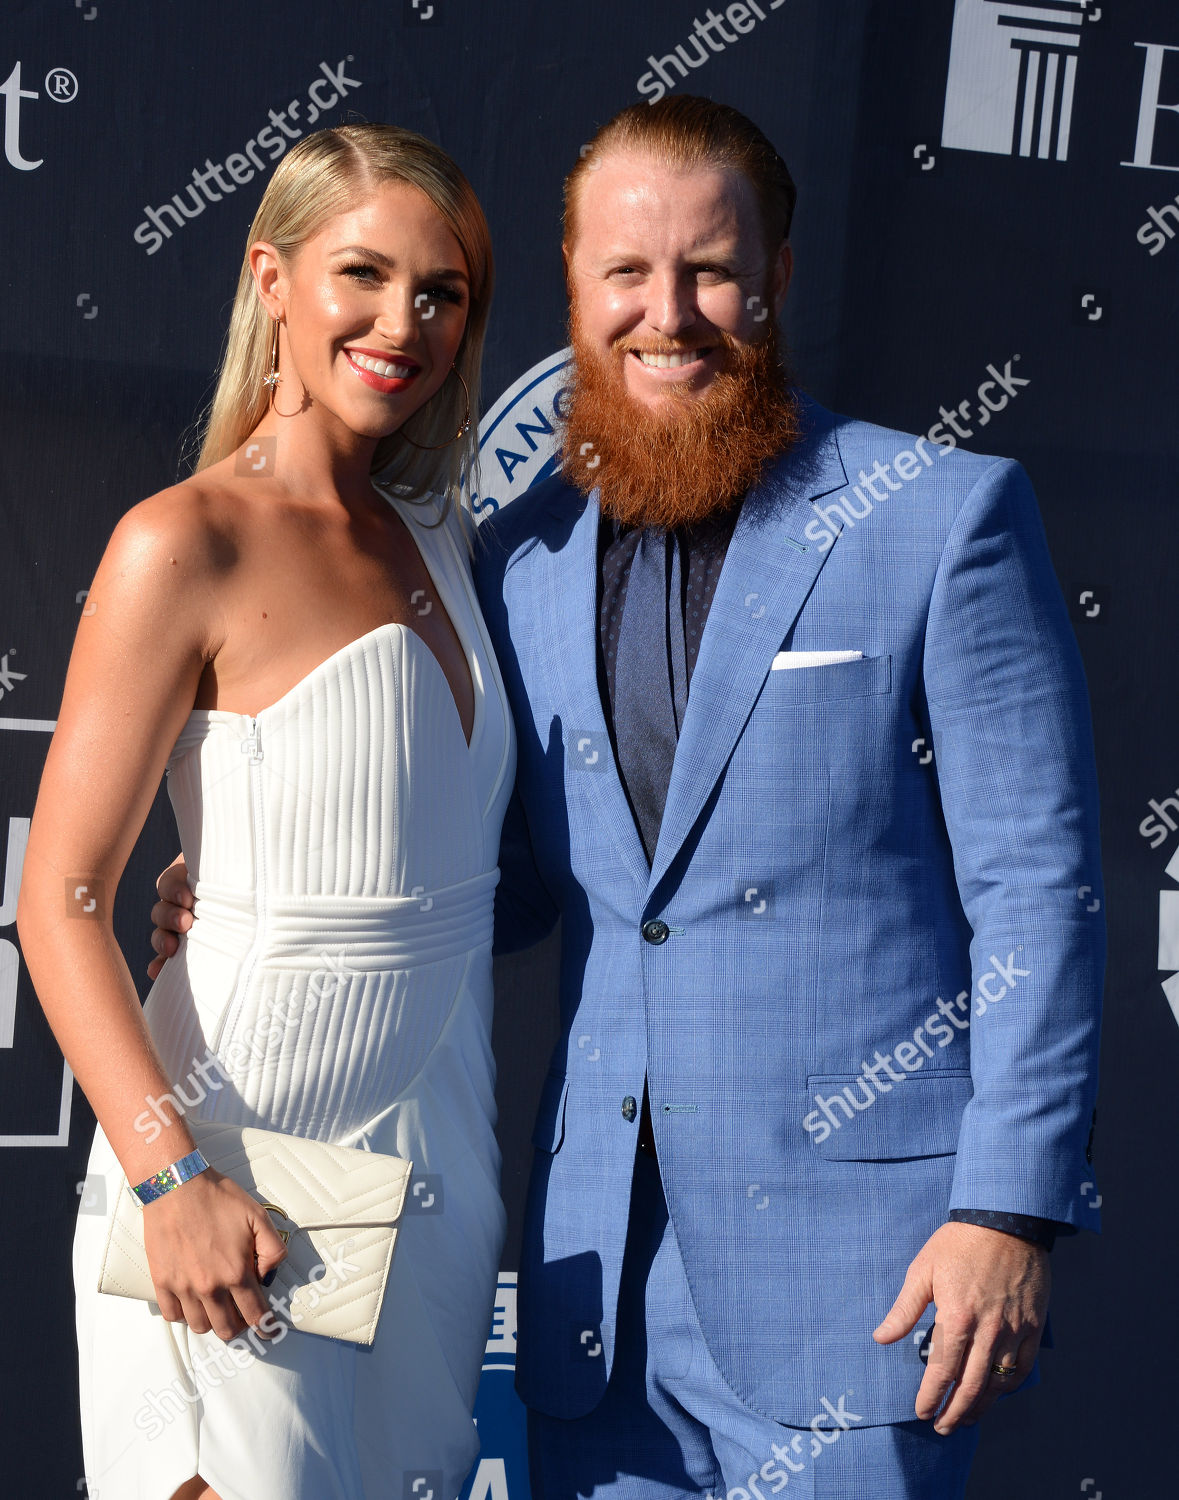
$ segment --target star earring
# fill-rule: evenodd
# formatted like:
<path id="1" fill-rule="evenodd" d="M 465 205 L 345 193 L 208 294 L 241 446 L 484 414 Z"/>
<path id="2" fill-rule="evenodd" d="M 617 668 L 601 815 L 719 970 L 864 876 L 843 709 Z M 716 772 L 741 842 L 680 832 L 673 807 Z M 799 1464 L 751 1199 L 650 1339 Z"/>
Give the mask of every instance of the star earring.
<path id="1" fill-rule="evenodd" d="M 269 369 L 263 377 L 263 384 L 269 388 L 271 402 L 273 399 L 274 391 L 282 379 L 278 369 L 279 353 L 279 321 L 276 317 L 273 321 L 273 328 L 270 353 Z"/>

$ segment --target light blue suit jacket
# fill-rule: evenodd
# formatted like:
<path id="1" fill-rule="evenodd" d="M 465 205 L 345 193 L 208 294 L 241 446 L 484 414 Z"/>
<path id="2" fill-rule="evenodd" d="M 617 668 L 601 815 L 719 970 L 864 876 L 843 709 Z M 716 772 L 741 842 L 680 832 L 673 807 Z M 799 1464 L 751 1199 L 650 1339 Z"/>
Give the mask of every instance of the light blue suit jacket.
<path id="1" fill-rule="evenodd" d="M 483 524 L 476 567 L 480 596 L 511 699 L 518 735 L 517 794 L 505 824 L 497 942 L 501 951 L 537 939 L 562 918 L 562 1032 L 541 1097 L 519 1285 L 518 1390 L 529 1405 L 564 1418 L 591 1410 L 609 1378 L 637 1123 L 631 1116 L 649 1075 L 655 1136 L 669 1210 L 708 1350 L 740 1399 L 778 1421 L 805 1426 L 821 1401 L 852 1389 L 867 1424 L 910 1420 L 923 1369 L 913 1340 L 881 1348 L 869 1336 L 900 1290 L 908 1263 L 952 1207 L 1013 1211 L 1096 1228 L 1087 1144 L 1094 1099 L 1105 944 L 1095 769 L 1084 675 L 1028 478 L 1016 462 L 951 451 L 807 404 L 811 435 L 771 470 L 743 504 L 703 633 L 653 866 L 648 863 L 611 752 L 596 673 L 596 493 L 588 501 L 554 478 Z M 862 651 L 840 664 L 774 665 L 779 652 Z M 668 924 L 664 942 L 643 936 L 652 920 Z"/>

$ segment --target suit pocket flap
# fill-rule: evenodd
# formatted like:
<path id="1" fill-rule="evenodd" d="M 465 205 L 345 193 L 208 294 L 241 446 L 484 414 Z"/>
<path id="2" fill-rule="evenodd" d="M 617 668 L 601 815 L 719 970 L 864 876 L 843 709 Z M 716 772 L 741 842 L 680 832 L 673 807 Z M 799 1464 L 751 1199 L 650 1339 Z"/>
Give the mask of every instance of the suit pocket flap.
<path id="1" fill-rule="evenodd" d="M 543 1086 L 536 1120 L 531 1139 L 534 1148 L 552 1153 L 558 1150 L 563 1140 L 565 1108 L 568 1089 L 568 1079 L 564 1074 L 551 1070 L 547 1075 Z"/>
<path id="2" fill-rule="evenodd" d="M 809 1075 L 807 1082 L 807 1096 L 813 1106 L 803 1120 L 818 1155 L 831 1160 L 885 1160 L 951 1154 L 956 1152 L 962 1113 L 974 1092 L 969 1071 L 938 1069 L 907 1074 L 898 1083 L 878 1074 L 879 1092 L 863 1074 Z"/>

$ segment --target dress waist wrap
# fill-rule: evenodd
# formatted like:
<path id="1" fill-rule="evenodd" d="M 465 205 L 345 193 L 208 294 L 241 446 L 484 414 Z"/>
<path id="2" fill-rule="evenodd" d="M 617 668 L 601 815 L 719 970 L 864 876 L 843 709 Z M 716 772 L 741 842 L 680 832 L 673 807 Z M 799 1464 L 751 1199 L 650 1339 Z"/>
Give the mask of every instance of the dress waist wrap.
<path id="1" fill-rule="evenodd" d="M 415 887 L 409 895 L 397 897 L 324 896 L 280 897 L 271 894 L 257 907 L 253 891 L 219 887 L 197 880 L 194 890 L 194 922 L 187 935 L 190 944 L 213 949 L 230 958 L 243 959 L 254 947 L 258 963 L 285 969 L 313 972 L 334 968 L 363 971 L 434 962 L 476 949 L 491 940 L 495 890 L 500 870 L 494 868 L 465 881 L 431 890 Z M 314 947 L 309 946 L 308 935 L 314 933 Z"/>

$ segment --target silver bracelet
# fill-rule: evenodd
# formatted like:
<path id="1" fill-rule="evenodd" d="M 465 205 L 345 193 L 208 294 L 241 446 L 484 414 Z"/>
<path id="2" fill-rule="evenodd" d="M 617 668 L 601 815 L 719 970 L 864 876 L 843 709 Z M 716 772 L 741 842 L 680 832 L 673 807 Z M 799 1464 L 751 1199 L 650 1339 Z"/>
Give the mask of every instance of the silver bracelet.
<path id="1" fill-rule="evenodd" d="M 210 1164 L 198 1148 L 145 1180 L 131 1189 L 143 1205 L 150 1203 L 209 1168 Z"/>

